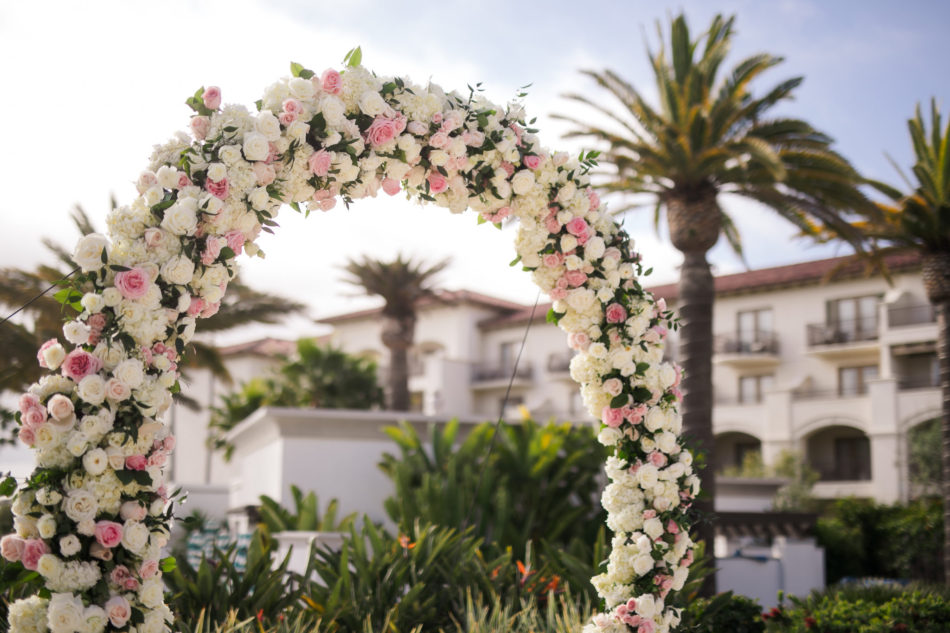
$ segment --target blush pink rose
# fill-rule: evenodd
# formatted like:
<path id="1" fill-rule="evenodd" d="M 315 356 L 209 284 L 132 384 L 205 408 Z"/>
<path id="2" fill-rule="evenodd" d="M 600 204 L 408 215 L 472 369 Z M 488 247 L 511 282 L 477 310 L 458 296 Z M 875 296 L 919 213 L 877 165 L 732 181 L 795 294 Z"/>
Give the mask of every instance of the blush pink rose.
<path id="1" fill-rule="evenodd" d="M 569 286 L 574 287 L 578 287 L 584 284 L 587 280 L 587 275 L 583 271 L 577 270 L 570 270 L 565 273 L 564 276 Z"/>
<path id="2" fill-rule="evenodd" d="M 296 113 L 282 112 L 278 117 L 280 124 L 284 126 L 288 126 L 297 120 L 298 115 Z"/>
<path id="3" fill-rule="evenodd" d="M 200 315 L 201 318 L 208 318 L 215 315 L 219 311 L 220 307 L 220 301 L 212 303 L 205 306 Z"/>
<path id="4" fill-rule="evenodd" d="M 648 456 L 648 461 L 653 465 L 659 468 L 663 467 L 667 464 L 668 458 L 662 452 L 656 451 L 652 451 Z"/>
<path id="5" fill-rule="evenodd" d="M 542 264 L 546 267 L 551 268 L 559 266 L 561 263 L 561 259 L 558 253 L 550 253 L 542 256 Z"/>
<path id="6" fill-rule="evenodd" d="M 493 213 L 487 212 L 482 212 L 483 217 L 488 221 L 494 223 L 500 222 L 509 216 L 511 211 L 509 206 L 503 206 Z"/>
<path id="7" fill-rule="evenodd" d="M 36 570 L 39 559 L 45 554 L 49 554 L 49 549 L 46 543 L 41 539 L 26 539 L 24 543 L 20 561 L 24 568 L 32 571 Z"/>
<path id="8" fill-rule="evenodd" d="M 252 168 L 255 174 L 257 180 L 257 184 L 261 186 L 266 186 L 272 183 L 276 177 L 276 172 L 273 166 L 263 162 L 258 161 L 252 163 Z"/>
<path id="9" fill-rule="evenodd" d="M 163 243 L 165 236 L 164 231 L 158 228 L 152 227 L 145 230 L 144 234 L 144 238 L 147 248 L 155 248 L 159 246 Z"/>
<path id="10" fill-rule="evenodd" d="M 566 227 L 569 233 L 575 236 L 579 236 L 587 234 L 589 228 L 587 223 L 582 217 L 576 217 L 567 223 Z"/>
<path id="11" fill-rule="evenodd" d="M 554 301 L 565 300 L 567 296 L 567 289 L 563 288 L 556 287 L 550 291 L 549 295 L 551 300 Z"/>
<path id="12" fill-rule="evenodd" d="M 224 236 L 228 246 L 236 255 L 240 255 L 242 253 L 245 240 L 245 236 L 243 232 L 237 229 L 233 229 L 225 233 Z"/>
<path id="13" fill-rule="evenodd" d="M 204 104 L 206 107 L 212 110 L 217 110 L 221 103 L 221 91 L 219 87 L 215 86 L 210 86 L 205 89 L 202 96 Z"/>
<path id="14" fill-rule="evenodd" d="M 145 296 L 150 286 L 150 278 L 147 272 L 137 266 L 129 270 L 116 273 L 114 285 L 121 293 L 124 298 L 129 299 L 139 299 Z"/>
<path id="15" fill-rule="evenodd" d="M 624 407 L 623 412 L 625 419 L 632 424 L 637 424 L 642 420 L 646 412 L 647 408 L 644 404 L 639 404 L 632 407 Z"/>
<path id="16" fill-rule="evenodd" d="M 443 176 L 439 171 L 431 171 L 428 175 L 427 180 L 429 184 L 430 192 L 433 194 L 438 194 L 447 190 L 448 186 L 448 182 L 445 176 Z"/>
<path id="17" fill-rule="evenodd" d="M 410 121 L 407 125 L 406 129 L 410 133 L 414 135 L 419 136 L 424 135 L 428 131 L 429 127 L 425 124 L 419 121 Z"/>
<path id="18" fill-rule="evenodd" d="M 110 575 L 110 580 L 115 584 L 121 586 L 125 583 L 126 580 L 132 577 L 129 569 L 124 565 L 117 565 L 112 571 Z"/>
<path id="19" fill-rule="evenodd" d="M 104 520 L 96 522 L 95 529 L 95 537 L 98 544 L 105 548 L 110 549 L 116 546 L 121 542 L 123 535 L 123 526 L 115 522 Z"/>
<path id="20" fill-rule="evenodd" d="M 321 149 L 310 156 L 308 163 L 310 169 L 313 174 L 321 178 L 326 176 L 329 172 L 332 161 L 332 155 L 324 149 Z"/>
<path id="21" fill-rule="evenodd" d="M 513 164 L 508 161 L 503 161 L 500 166 L 506 173 L 509 178 L 514 174 L 515 168 Z"/>
<path id="22" fill-rule="evenodd" d="M 298 100 L 294 98 L 286 98 L 282 104 L 282 108 L 285 113 L 293 114 L 298 115 L 302 112 L 303 108 L 302 103 Z"/>
<path id="23" fill-rule="evenodd" d="M 154 559 L 150 559 L 145 561 L 139 566 L 138 573 L 141 578 L 146 579 L 153 577 L 157 574 L 159 567 L 159 561 Z"/>
<path id="24" fill-rule="evenodd" d="M 57 421 L 63 421 L 71 417 L 74 412 L 74 406 L 71 400 L 62 394 L 57 393 L 51 397 L 47 404 L 47 409 L 50 415 Z"/>
<path id="25" fill-rule="evenodd" d="M 601 201 L 598 194 L 592 189 L 588 187 L 587 192 L 590 204 L 590 210 L 595 210 L 600 207 Z"/>
<path id="26" fill-rule="evenodd" d="M 560 232 L 562 224 L 552 215 L 545 219 L 545 225 L 548 232 L 552 234 L 556 234 Z"/>
<path id="27" fill-rule="evenodd" d="M 603 386 L 604 390 L 612 396 L 614 397 L 620 394 L 623 388 L 623 384 L 621 380 L 615 377 L 604 381 Z"/>
<path id="28" fill-rule="evenodd" d="M 129 470 L 140 471 L 145 469 L 147 465 L 147 458 L 143 455 L 133 455 L 125 458 L 125 467 Z"/>
<path id="29" fill-rule="evenodd" d="M 338 71 L 331 69 L 325 70 L 321 76 L 321 86 L 324 91 L 330 94 L 335 95 L 339 94 L 342 89 L 342 77 Z"/>
<path id="30" fill-rule="evenodd" d="M 36 440 L 34 427 L 26 426 L 22 426 L 18 431 L 18 439 L 22 442 L 27 446 L 32 447 L 35 443 Z"/>
<path id="31" fill-rule="evenodd" d="M 106 613 L 112 626 L 118 629 L 124 627 L 131 616 L 131 608 L 126 598 L 120 595 L 114 595 L 104 605 Z"/>
<path id="32" fill-rule="evenodd" d="M 382 116 L 377 116 L 366 132 L 365 137 L 371 146 L 376 147 L 383 145 L 393 140 L 397 132 L 397 122 L 393 119 Z"/>
<path id="33" fill-rule="evenodd" d="M 210 179 L 206 182 L 205 187 L 211 194 L 220 199 L 224 199 L 227 198 L 229 191 L 229 182 L 227 178 L 225 178 L 219 181 L 211 181 Z"/>
<path id="34" fill-rule="evenodd" d="M 435 148 L 442 148 L 449 144 L 449 137 L 447 133 L 443 132 L 438 132 L 432 135 L 429 140 L 429 145 Z"/>
<path id="35" fill-rule="evenodd" d="M 179 176 L 177 185 L 179 189 L 193 185 L 191 180 L 186 173 L 182 172 Z"/>
<path id="36" fill-rule="evenodd" d="M 614 428 L 619 427 L 623 421 L 623 417 L 621 409 L 613 408 L 609 406 L 604 406 L 601 417 L 603 422 L 608 426 Z"/>
<path id="37" fill-rule="evenodd" d="M 401 187 L 400 182 L 392 178 L 384 178 L 381 184 L 383 191 L 387 194 L 391 196 L 395 195 L 401 191 Z"/>
<path id="38" fill-rule="evenodd" d="M 627 313 L 624 307 L 620 304 L 615 302 L 607 306 L 606 313 L 606 320 L 610 323 L 620 323 L 626 320 L 627 316 Z"/>
<path id="39" fill-rule="evenodd" d="M 23 412 L 31 408 L 40 407 L 39 397 L 32 393 L 25 393 L 20 396 L 18 403 L 20 411 Z M 55 338 L 51 340 L 55 343 Z"/>
<path id="40" fill-rule="evenodd" d="M 13 562 L 20 561 L 25 547 L 25 541 L 14 534 L 9 534 L 4 536 L 0 540 L 0 555 L 8 561 Z"/>
<path id="41" fill-rule="evenodd" d="M 190 126 L 193 134 L 196 140 L 204 140 L 207 136 L 210 130 L 210 119 L 206 116 L 193 116 L 190 122 Z"/>
<path id="42" fill-rule="evenodd" d="M 130 520 L 141 521 L 145 518 L 147 511 L 143 505 L 135 501 L 125 501 L 120 508 L 120 515 L 123 520 Z"/>
<path id="43" fill-rule="evenodd" d="M 531 170 L 535 170 L 539 168 L 542 163 L 541 157 L 536 155 L 528 155 L 523 158 L 523 162 L 524 166 Z"/>
<path id="44" fill-rule="evenodd" d="M 62 365 L 62 373 L 67 377 L 77 382 L 86 376 L 97 373 L 101 369 L 102 364 L 99 358 L 81 349 L 75 349 L 66 356 Z"/>
<path id="45" fill-rule="evenodd" d="M 222 240 L 217 237 L 208 237 L 206 240 L 205 247 L 201 255 L 201 261 L 205 266 L 210 265 L 217 259 L 221 252 L 222 246 Z"/>
<path id="46" fill-rule="evenodd" d="M 591 341 L 588 335 L 583 332 L 572 332 L 568 338 L 568 344 L 570 348 L 579 351 L 585 351 L 589 346 Z"/>
<path id="47" fill-rule="evenodd" d="M 202 312 L 205 307 L 205 300 L 199 297 L 193 296 L 191 298 L 191 302 L 187 311 L 188 316 L 196 317 Z"/>

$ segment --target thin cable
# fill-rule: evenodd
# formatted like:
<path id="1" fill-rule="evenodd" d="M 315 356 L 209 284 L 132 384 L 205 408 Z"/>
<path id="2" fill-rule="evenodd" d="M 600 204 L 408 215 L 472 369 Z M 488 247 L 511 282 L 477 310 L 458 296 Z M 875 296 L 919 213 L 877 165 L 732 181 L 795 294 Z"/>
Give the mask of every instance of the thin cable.
<path id="1" fill-rule="evenodd" d="M 37 300 L 48 293 L 51 290 L 80 270 L 78 267 L 72 271 L 56 282 L 55 282 L 43 291 L 32 298 L 26 303 L 9 315 L 0 321 L 0 325 L 7 322 L 7 321 Z"/>
<path id="2" fill-rule="evenodd" d="M 533 322 L 536 309 L 540 299 L 541 293 L 539 289 L 527 323 L 519 350 L 515 360 L 503 400 L 500 407 L 499 416 L 495 424 L 491 442 L 483 463 L 473 499 L 461 528 L 463 531 L 470 523 L 472 511 L 476 504 L 485 475 L 487 462 L 495 446 L 500 425 L 502 423 L 514 380 L 517 375 L 517 371 L 521 356 L 526 345 L 526 341 Z"/>

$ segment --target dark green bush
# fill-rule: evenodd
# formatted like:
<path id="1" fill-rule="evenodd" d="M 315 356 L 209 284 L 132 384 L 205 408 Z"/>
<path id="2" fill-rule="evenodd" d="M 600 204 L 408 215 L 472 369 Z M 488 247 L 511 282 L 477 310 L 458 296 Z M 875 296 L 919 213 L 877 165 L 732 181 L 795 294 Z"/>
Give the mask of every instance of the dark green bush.
<path id="1" fill-rule="evenodd" d="M 845 577 L 875 577 L 898 578 L 926 582 L 939 582 L 943 578 L 942 555 L 943 523 L 941 502 L 933 499 L 920 499 L 907 504 L 886 505 L 853 498 L 838 500 L 818 522 L 816 530 L 818 542 L 826 550 L 826 580 L 830 585 Z"/>
<path id="2" fill-rule="evenodd" d="M 682 612 L 682 620 L 677 633 L 761 633 L 765 631 L 765 623 L 761 616 L 763 608 L 754 600 L 728 591 L 711 598 L 693 598 Z"/>

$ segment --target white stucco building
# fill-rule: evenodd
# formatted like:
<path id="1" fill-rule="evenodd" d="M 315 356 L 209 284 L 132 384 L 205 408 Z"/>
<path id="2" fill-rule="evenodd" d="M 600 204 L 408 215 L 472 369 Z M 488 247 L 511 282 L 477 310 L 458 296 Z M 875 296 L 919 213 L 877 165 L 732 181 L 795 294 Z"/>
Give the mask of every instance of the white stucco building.
<path id="1" fill-rule="evenodd" d="M 717 277 L 715 283 L 714 427 L 718 466 L 739 465 L 748 451 L 760 451 L 768 464 L 786 449 L 800 451 L 822 477 L 814 492 L 819 497 L 857 495 L 887 502 L 905 499 L 912 493 L 908 476 L 907 433 L 913 426 L 940 416 L 935 351 L 936 325 L 923 289 L 916 257 L 891 259 L 892 286 L 879 276 L 865 277 L 861 265 L 840 268 L 830 282 L 825 279 L 843 263 L 843 259 L 831 259 Z M 415 411 L 440 418 L 497 419 L 513 371 L 507 416 L 522 404 L 538 419 L 590 420 L 567 369 L 571 355 L 562 332 L 544 321 L 549 305 L 522 305 L 466 291 L 447 291 L 420 306 L 409 381 Z M 202 451 L 208 413 L 175 407 L 175 427 L 181 439 L 171 474 L 178 484 L 221 491 L 235 476 L 234 467 Z M 348 352 L 375 358 L 384 374 L 388 354 L 380 339 L 380 309 L 344 314 L 322 321 L 334 328 L 327 340 Z M 266 370 L 275 353 L 292 350 L 286 342 L 267 340 L 225 350 L 237 383 Z M 186 388 L 186 393 L 205 404 L 227 390 L 199 373 Z M 650 288 L 676 309 L 676 285 Z M 674 335 L 668 355 L 676 358 Z"/>

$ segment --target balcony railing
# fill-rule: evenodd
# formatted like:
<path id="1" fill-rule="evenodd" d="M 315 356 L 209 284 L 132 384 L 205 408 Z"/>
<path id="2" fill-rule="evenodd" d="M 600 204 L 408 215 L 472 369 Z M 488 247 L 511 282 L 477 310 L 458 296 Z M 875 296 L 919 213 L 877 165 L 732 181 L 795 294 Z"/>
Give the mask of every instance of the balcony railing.
<path id="1" fill-rule="evenodd" d="M 879 338 L 877 319 L 865 318 L 864 319 L 842 320 L 825 323 L 807 325 L 807 340 L 809 346 L 835 345 L 866 341 L 873 341 Z"/>
<path id="2" fill-rule="evenodd" d="M 898 377 L 898 390 L 909 390 L 935 388 L 940 386 L 939 377 L 931 375 L 913 375 L 909 376 L 902 376 Z"/>
<path id="3" fill-rule="evenodd" d="M 496 364 L 478 364 L 473 367 L 473 380 L 477 382 L 483 382 L 501 380 L 507 380 L 511 378 L 513 370 L 511 366 L 504 366 Z M 532 374 L 532 368 L 530 363 L 522 363 L 518 365 L 514 372 L 515 379 L 527 380 L 531 378 Z"/>
<path id="4" fill-rule="evenodd" d="M 931 323 L 936 322 L 936 315 L 933 306 L 929 304 L 916 305 L 897 307 L 891 307 L 887 309 L 888 327 L 898 327 Z"/>
<path id="5" fill-rule="evenodd" d="M 549 354 L 547 361 L 547 371 L 550 373 L 564 373 L 570 371 L 570 363 L 574 356 L 574 352 L 572 350 L 567 352 L 555 353 Z"/>
<path id="6" fill-rule="evenodd" d="M 779 350 L 778 336 L 774 332 L 766 331 L 757 331 L 739 335 L 729 334 L 717 335 L 714 340 L 714 354 L 778 354 Z"/>
<path id="7" fill-rule="evenodd" d="M 792 400 L 809 400 L 826 399 L 849 398 L 861 397 L 867 395 L 868 391 L 866 384 L 864 387 L 858 387 L 843 389 L 803 389 L 792 392 Z"/>

